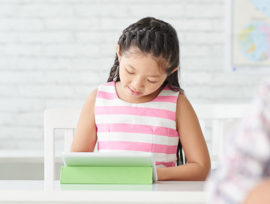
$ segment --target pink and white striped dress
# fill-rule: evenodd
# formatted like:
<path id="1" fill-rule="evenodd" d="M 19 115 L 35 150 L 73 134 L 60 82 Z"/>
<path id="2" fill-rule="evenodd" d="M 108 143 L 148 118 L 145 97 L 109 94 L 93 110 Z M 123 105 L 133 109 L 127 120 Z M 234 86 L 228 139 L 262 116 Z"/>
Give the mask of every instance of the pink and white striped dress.
<path id="1" fill-rule="evenodd" d="M 115 82 L 109 82 L 98 87 L 95 106 L 95 118 L 97 130 L 98 144 L 97 148 L 99 152 L 152 152 L 157 166 L 158 167 L 170 167 L 176 165 L 176 152 L 179 139 L 179 135 L 176 129 L 176 124 L 175 120 L 176 116 L 176 105 L 179 92 L 175 92 L 165 87 L 155 99 L 149 102 L 141 103 L 129 103 L 122 100 L 116 95 Z"/>

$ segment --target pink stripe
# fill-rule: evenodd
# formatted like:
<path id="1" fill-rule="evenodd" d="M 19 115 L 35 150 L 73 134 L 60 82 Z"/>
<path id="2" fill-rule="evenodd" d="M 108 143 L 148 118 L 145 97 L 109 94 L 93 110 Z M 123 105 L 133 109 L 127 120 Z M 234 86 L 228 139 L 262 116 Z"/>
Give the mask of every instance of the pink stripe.
<path id="1" fill-rule="evenodd" d="M 169 119 L 175 121 L 175 112 L 171 111 L 153 108 L 134 107 L 124 106 L 99 106 L 95 107 L 95 114 L 102 115 L 106 114 L 125 115 L 137 115 L 142 116 L 157 117 Z"/>
<path id="2" fill-rule="evenodd" d="M 98 150 L 105 150 L 103 149 L 110 150 L 122 150 L 137 151 L 148 152 L 159 153 L 172 154 L 176 154 L 177 148 L 177 146 L 172 146 L 156 144 L 147 143 L 133 142 L 113 141 L 99 141 L 98 144 Z"/>
<path id="3" fill-rule="evenodd" d="M 174 162 L 155 162 L 156 165 L 163 165 L 167 167 L 172 167 L 176 166 L 176 163 Z"/>
<path id="4" fill-rule="evenodd" d="M 155 102 L 166 102 L 175 103 L 177 102 L 177 98 L 179 97 L 176 96 L 158 96 L 152 101 Z M 111 93 L 102 91 L 98 91 L 97 94 L 96 98 L 110 99 L 108 100 L 118 99 L 118 97 L 115 93 Z"/>
<path id="5" fill-rule="evenodd" d="M 103 85 L 108 86 L 114 86 L 115 82 L 113 81 L 111 82 L 106 83 Z"/>
<path id="6" fill-rule="evenodd" d="M 178 96 L 158 96 L 152 101 L 155 102 L 165 102 L 176 103 L 177 101 Z"/>
<path id="7" fill-rule="evenodd" d="M 178 132 L 174 129 L 170 128 L 156 126 L 144 125 L 135 124 L 117 123 L 113 123 L 109 124 L 97 124 L 97 131 L 100 132 L 122 132 L 137 133 L 154 135 L 158 135 L 172 137 L 179 137 L 179 136 Z"/>
<path id="8" fill-rule="evenodd" d="M 178 96 L 158 96 L 152 101 L 155 102 L 165 102 L 176 103 L 177 101 Z M 118 99 L 118 97 L 115 93 L 111 93 L 102 91 L 98 91 L 96 97 L 99 98 L 107 99 L 109 100 Z"/>
<path id="9" fill-rule="evenodd" d="M 101 98 L 111 100 L 117 99 L 118 97 L 116 94 L 112 93 L 110 93 L 102 91 L 98 91 L 96 96 L 97 98 Z"/>
<path id="10" fill-rule="evenodd" d="M 176 103 L 177 101 L 178 96 L 158 96 L 152 101 L 155 102 L 165 102 Z M 98 91 L 97 96 L 98 98 L 102 98 L 111 100 L 114 99 L 118 99 L 118 97 L 116 93 L 110 93 L 102 91 Z M 108 86 L 115 86 L 115 82 L 113 81 L 111 82 L 106 83 L 103 85 Z M 167 87 L 164 87 L 163 91 L 164 90 L 171 90 Z"/>

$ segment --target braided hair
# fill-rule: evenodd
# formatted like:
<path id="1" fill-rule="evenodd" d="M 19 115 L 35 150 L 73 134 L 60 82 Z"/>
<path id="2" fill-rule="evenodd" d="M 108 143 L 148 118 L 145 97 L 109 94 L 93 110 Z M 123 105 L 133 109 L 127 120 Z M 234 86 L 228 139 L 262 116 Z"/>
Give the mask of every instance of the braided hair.
<path id="1" fill-rule="evenodd" d="M 179 66 L 179 44 L 177 34 L 174 28 L 169 24 L 163 21 L 156 19 L 152 17 L 146 17 L 131 25 L 124 29 L 118 41 L 119 49 L 120 53 L 126 53 L 130 48 L 135 47 L 139 49 L 142 53 L 150 54 L 156 58 L 165 60 L 167 77 L 162 86 L 164 87 L 167 85 L 168 88 L 174 91 L 183 91 L 180 87 L 178 80 L 178 70 L 171 73 L 175 68 Z M 112 66 L 109 77 L 107 81 L 109 82 L 114 81 L 120 81 L 119 72 L 119 62 L 117 54 L 116 54 L 113 66 Z M 177 165 L 185 163 L 184 162 L 182 151 L 182 146 L 179 139 L 177 151 Z"/>

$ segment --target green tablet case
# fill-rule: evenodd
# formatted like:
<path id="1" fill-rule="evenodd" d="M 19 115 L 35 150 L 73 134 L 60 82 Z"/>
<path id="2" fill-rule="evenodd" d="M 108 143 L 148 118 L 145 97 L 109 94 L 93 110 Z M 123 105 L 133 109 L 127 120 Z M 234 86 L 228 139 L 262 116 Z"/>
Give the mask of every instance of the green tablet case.
<path id="1" fill-rule="evenodd" d="M 117 167 L 111 166 L 103 166 L 99 167 L 95 166 L 62 166 L 61 170 L 60 181 L 61 184 L 152 184 L 153 180 L 153 170 L 151 166 L 147 167 L 147 166 L 124 167 L 116 166 Z"/>

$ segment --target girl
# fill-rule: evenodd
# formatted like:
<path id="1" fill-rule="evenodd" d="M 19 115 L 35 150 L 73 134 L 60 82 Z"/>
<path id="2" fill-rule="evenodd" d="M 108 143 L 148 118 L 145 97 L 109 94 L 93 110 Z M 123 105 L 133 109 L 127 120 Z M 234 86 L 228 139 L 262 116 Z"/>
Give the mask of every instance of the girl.
<path id="1" fill-rule="evenodd" d="M 180 87 L 178 82 L 179 48 L 177 33 L 171 25 L 158 19 L 149 17 L 142 19 L 126 28 L 122 33 L 117 44 L 115 62 L 111 69 L 107 83 L 101 85 L 89 95 L 83 107 L 71 149 L 75 152 L 92 152 L 97 142 L 97 151 L 148 152 L 153 153 L 157 168 L 158 180 L 205 180 L 210 168 L 210 160 L 206 144 L 195 113 Z M 185 165 L 180 149 L 183 148 L 187 161 Z"/>

